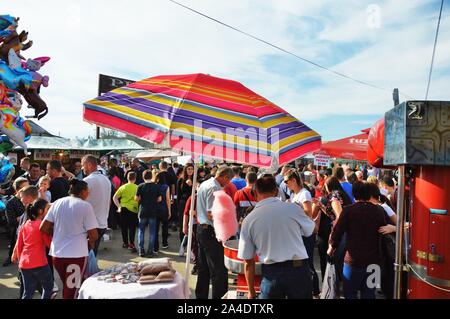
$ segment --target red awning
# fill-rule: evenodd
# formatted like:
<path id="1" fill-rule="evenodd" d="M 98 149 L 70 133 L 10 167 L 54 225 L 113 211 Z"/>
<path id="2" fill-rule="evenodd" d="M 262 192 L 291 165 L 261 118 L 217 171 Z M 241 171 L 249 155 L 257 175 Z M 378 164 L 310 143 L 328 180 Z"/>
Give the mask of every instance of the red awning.
<path id="1" fill-rule="evenodd" d="M 315 153 L 327 154 L 331 156 L 329 157 L 348 159 L 353 160 L 366 161 L 367 159 L 368 133 L 364 133 L 357 135 L 351 136 L 346 138 L 334 141 L 326 142 L 322 142 L 321 150 Z"/>

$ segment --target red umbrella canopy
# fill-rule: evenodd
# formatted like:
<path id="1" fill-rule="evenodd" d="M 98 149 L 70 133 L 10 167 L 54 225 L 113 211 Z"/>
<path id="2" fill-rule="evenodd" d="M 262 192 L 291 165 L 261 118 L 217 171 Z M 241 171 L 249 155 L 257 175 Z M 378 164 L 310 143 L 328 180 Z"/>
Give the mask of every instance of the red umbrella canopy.
<path id="1" fill-rule="evenodd" d="M 321 148 L 320 153 L 326 153 L 332 157 L 363 161 L 367 160 L 368 133 L 364 133 L 333 141 L 323 143 Z"/>
<path id="2" fill-rule="evenodd" d="M 284 110 L 238 82 L 202 74 L 190 74 L 186 75 L 168 75 L 152 77 L 112 91 L 91 101 L 84 103 L 84 120 L 98 125 L 111 128 L 160 144 L 168 134 L 172 148 L 185 152 L 233 162 L 246 163 L 264 167 L 271 166 L 274 158 L 281 165 L 320 148 L 321 140 L 320 135 Z"/>

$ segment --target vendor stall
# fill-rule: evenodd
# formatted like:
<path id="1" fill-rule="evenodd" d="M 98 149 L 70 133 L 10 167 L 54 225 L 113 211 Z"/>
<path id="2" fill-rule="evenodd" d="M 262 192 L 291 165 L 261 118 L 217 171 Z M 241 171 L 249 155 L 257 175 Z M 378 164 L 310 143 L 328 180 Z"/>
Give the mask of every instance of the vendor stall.
<path id="1" fill-rule="evenodd" d="M 189 289 L 186 289 L 186 282 L 182 276 L 172 268 L 171 262 L 169 258 L 161 258 L 155 259 L 151 258 L 137 263 L 132 262 L 124 264 L 117 264 L 109 268 L 98 272 L 86 279 L 79 290 L 78 299 L 189 299 Z"/>
<path id="2" fill-rule="evenodd" d="M 165 283 L 158 283 L 147 285 L 143 285 L 139 283 L 135 283 L 123 284 L 119 282 L 109 282 L 97 280 L 97 274 L 85 280 L 79 291 L 78 299 L 187 299 L 190 297 L 186 293 L 185 285 L 186 283 L 183 277 L 177 272 L 173 282 Z"/>

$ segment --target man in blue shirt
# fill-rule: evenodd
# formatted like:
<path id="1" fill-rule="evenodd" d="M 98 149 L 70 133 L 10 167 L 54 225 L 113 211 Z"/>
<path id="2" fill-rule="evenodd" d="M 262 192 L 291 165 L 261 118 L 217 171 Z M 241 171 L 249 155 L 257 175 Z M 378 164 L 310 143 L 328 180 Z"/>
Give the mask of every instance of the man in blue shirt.
<path id="1" fill-rule="evenodd" d="M 237 166 L 233 166 L 232 169 L 234 174 L 234 178 L 230 181 L 236 186 L 237 190 L 238 190 L 242 189 L 246 187 L 246 183 L 245 179 L 241 178 L 240 174 L 241 172 L 241 168 Z"/>
<path id="2" fill-rule="evenodd" d="M 352 193 L 352 184 L 350 184 L 347 180 L 346 182 L 344 170 L 342 167 L 338 166 L 335 166 L 333 170 L 333 176 L 334 176 L 338 178 L 340 182 L 342 187 L 353 203 L 355 203 L 355 201 L 354 197 Z"/>

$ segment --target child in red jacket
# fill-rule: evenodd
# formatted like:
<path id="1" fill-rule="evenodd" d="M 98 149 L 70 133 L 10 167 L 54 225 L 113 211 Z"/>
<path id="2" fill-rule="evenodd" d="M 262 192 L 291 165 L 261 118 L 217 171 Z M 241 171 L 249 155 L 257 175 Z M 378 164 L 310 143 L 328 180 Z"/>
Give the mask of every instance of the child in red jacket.
<path id="1" fill-rule="evenodd" d="M 29 205 L 26 212 L 28 219 L 19 231 L 17 242 L 17 257 L 19 264 L 19 268 L 22 275 L 24 287 L 24 293 L 21 299 L 31 299 L 39 283 L 43 288 L 42 299 L 51 299 L 54 281 L 46 256 L 46 247 L 50 247 L 51 241 L 51 237 L 41 232 L 40 227 L 42 220 L 49 208 L 48 202 L 44 199 L 39 199 L 33 204 Z"/>

